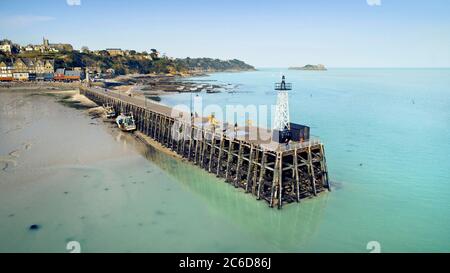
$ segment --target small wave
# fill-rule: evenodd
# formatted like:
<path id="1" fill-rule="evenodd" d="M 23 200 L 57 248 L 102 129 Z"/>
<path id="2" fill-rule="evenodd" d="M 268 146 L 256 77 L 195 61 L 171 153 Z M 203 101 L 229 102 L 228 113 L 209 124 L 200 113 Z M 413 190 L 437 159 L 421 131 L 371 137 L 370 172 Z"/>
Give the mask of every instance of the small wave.
<path id="1" fill-rule="evenodd" d="M 333 190 L 342 190 L 344 187 L 344 183 L 342 182 L 334 181 L 330 181 L 330 184 Z"/>

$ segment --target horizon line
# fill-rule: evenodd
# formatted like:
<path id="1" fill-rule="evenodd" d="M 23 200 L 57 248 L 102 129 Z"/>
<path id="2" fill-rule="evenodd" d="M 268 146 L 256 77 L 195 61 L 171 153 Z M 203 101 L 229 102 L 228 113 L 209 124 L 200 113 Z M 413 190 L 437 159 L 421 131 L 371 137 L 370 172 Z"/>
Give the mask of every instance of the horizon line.
<path id="1" fill-rule="evenodd" d="M 351 66 L 332 66 L 330 67 L 325 67 L 328 69 L 450 69 L 450 66 L 409 66 L 411 67 L 403 66 Z M 287 69 L 291 67 L 292 66 L 255 66 L 256 69 Z M 296 70 L 299 71 L 315 71 L 313 70 Z"/>

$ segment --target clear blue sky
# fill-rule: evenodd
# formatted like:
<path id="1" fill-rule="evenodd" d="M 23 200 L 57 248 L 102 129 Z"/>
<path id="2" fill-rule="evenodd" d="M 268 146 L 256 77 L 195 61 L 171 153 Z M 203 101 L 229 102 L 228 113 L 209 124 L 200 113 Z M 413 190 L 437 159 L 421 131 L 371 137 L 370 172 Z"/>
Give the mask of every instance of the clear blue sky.
<path id="1" fill-rule="evenodd" d="M 85 45 L 92 49 L 118 47 L 126 49 L 147 50 L 155 47 L 169 56 L 180 57 L 198 57 L 237 58 L 259 67 L 281 67 L 311 63 L 322 63 L 332 67 L 450 67 L 450 0 L 382 0 L 380 5 L 370 5 L 366 2 L 376 2 L 381 0 L 299 0 L 294 1 L 254 0 L 163 1 L 133 0 L 81 0 L 81 5 L 68 5 L 67 1 L 74 2 L 78 0 L 0 0 L 0 39 L 7 38 L 21 44 L 40 43 L 43 35 L 53 42 L 68 42 L 79 48 Z"/>

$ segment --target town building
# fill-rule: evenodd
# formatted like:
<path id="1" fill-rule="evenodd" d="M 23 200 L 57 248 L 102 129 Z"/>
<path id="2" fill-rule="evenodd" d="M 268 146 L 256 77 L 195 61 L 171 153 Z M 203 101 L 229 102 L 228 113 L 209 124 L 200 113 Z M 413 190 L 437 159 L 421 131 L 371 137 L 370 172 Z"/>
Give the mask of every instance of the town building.
<path id="1" fill-rule="evenodd" d="M 28 73 L 29 69 L 27 64 L 22 59 L 18 58 L 20 59 L 16 59 L 13 64 L 13 72 L 17 73 L 26 72 Z"/>
<path id="2" fill-rule="evenodd" d="M 55 81 L 61 81 L 65 82 L 78 81 L 82 80 L 84 77 L 84 73 L 82 70 L 68 69 L 62 68 L 58 68 L 55 73 L 54 78 Z"/>
<path id="3" fill-rule="evenodd" d="M 31 44 L 20 48 L 21 53 L 22 52 L 31 52 L 52 53 L 57 53 L 62 51 L 66 51 L 69 52 L 73 51 L 73 46 L 69 44 L 58 43 L 56 44 L 50 44 L 48 39 L 44 38 L 43 39 L 43 43 L 40 45 L 31 45 Z"/>
<path id="4" fill-rule="evenodd" d="M 21 81 L 30 80 L 49 80 L 53 78 L 54 72 L 54 60 L 45 60 L 26 58 L 18 58 L 12 61 L 14 62 L 10 65 L 4 62 L 0 63 L 0 77 L 3 81 L 12 79 Z"/>
<path id="5" fill-rule="evenodd" d="M 49 52 L 50 51 L 56 51 L 60 52 L 61 51 L 72 52 L 73 50 L 73 46 L 71 44 L 67 44 L 60 43 L 56 44 L 50 44 Z"/>
<path id="6" fill-rule="evenodd" d="M 26 46 L 21 48 L 21 52 L 31 52 L 35 51 L 35 49 L 33 45 L 28 45 Z"/>
<path id="7" fill-rule="evenodd" d="M 43 73 L 54 73 L 54 60 L 46 60 L 43 68 Z"/>
<path id="8" fill-rule="evenodd" d="M 0 81 L 12 81 L 13 79 L 13 67 L 10 65 L 4 62 L 0 62 Z"/>
<path id="9" fill-rule="evenodd" d="M 10 54 L 12 53 L 12 45 L 7 43 L 3 43 L 5 44 L 1 44 L 0 47 L 0 51 L 5 53 Z"/>
<path id="10" fill-rule="evenodd" d="M 106 49 L 106 50 L 109 54 L 109 55 L 114 57 L 115 56 L 124 56 L 125 54 L 123 50 L 119 48 L 109 48 L 111 49 Z"/>
<path id="11" fill-rule="evenodd" d="M 29 73 L 27 72 L 14 72 L 13 75 L 13 79 L 19 81 L 28 81 L 29 79 Z"/>
<path id="12" fill-rule="evenodd" d="M 56 68 L 55 75 L 56 76 L 63 76 L 65 73 L 65 68 L 58 68 L 57 70 Z"/>
<path id="13" fill-rule="evenodd" d="M 13 68 L 15 73 L 16 72 L 25 72 L 38 74 L 42 74 L 53 73 L 54 71 L 54 61 L 52 60 L 45 60 L 26 58 L 19 58 L 14 61 Z"/>

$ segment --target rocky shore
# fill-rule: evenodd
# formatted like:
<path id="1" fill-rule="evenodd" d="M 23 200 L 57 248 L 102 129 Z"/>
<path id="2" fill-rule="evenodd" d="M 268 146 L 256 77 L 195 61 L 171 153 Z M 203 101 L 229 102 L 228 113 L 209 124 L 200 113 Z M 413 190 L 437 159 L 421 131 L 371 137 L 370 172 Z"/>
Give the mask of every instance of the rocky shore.
<path id="1" fill-rule="evenodd" d="M 189 74 L 132 74 L 118 77 L 103 81 L 93 82 L 92 85 L 98 87 L 112 90 L 135 96 L 144 96 L 155 101 L 160 101 L 162 96 L 177 93 L 198 93 L 202 92 L 211 94 L 225 92 L 235 92 L 238 86 L 225 83 L 219 83 L 212 80 L 208 80 L 207 74 L 201 73 L 191 73 Z M 64 91 L 78 89 L 82 83 L 80 82 L 67 83 L 59 82 L 10 82 L 6 83 L 0 83 L 0 91 L 5 90 L 26 90 L 59 91 Z M 204 79 L 191 80 L 190 77 L 204 77 Z"/>

